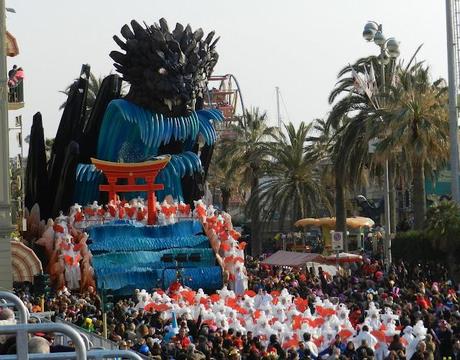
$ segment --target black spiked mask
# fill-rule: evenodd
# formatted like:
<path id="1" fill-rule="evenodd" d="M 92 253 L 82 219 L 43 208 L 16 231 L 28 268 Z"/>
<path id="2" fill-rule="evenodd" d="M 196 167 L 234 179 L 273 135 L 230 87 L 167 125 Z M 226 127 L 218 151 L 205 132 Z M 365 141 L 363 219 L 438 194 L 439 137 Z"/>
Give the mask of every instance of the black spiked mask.
<path id="1" fill-rule="evenodd" d="M 214 48 L 219 38 L 213 40 L 214 32 L 209 33 L 205 39 L 202 28 L 193 32 L 189 24 L 185 28 L 177 22 L 175 29 L 171 32 L 165 19 L 161 18 L 158 24 L 143 27 L 135 21 L 131 21 L 131 28 L 125 24 L 121 29 L 121 34 L 126 41 L 122 41 L 117 35 L 113 37 L 115 41 L 125 53 L 113 50 L 109 56 L 115 61 L 114 65 L 116 69 L 131 86 L 126 98 L 138 105 L 169 116 L 183 116 L 195 109 L 196 98 L 202 98 L 209 78 L 218 59 L 218 55 Z"/>

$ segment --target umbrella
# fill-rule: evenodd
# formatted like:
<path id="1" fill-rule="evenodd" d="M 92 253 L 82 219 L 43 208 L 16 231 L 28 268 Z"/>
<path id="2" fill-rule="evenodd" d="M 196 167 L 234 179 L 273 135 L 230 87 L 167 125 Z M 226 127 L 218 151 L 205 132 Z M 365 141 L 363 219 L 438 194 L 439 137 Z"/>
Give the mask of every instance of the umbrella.
<path id="1" fill-rule="evenodd" d="M 6 32 L 6 46 L 7 56 L 13 57 L 19 54 L 19 48 L 16 39 L 12 34 L 7 31 Z"/>
<path id="2" fill-rule="evenodd" d="M 349 226 L 352 228 L 368 227 L 372 227 L 375 224 L 373 220 L 369 218 L 365 217 L 354 217 L 352 218 L 347 218 L 347 226 Z"/>
<path id="3" fill-rule="evenodd" d="M 336 223 L 336 217 L 325 217 L 320 219 L 312 218 L 307 218 L 298 220 L 294 225 L 298 227 L 313 226 L 327 226 L 335 229 Z M 355 217 L 351 218 L 347 218 L 346 221 L 347 226 L 351 228 L 370 227 L 374 226 L 374 222 L 372 219 L 364 217 Z"/>
<path id="4" fill-rule="evenodd" d="M 333 255 L 327 256 L 325 257 L 325 261 L 328 263 L 351 263 L 362 262 L 362 256 L 355 254 L 342 252 L 337 255 Z"/>
<path id="5" fill-rule="evenodd" d="M 319 223 L 319 219 L 311 218 L 303 218 L 305 219 L 301 219 L 295 222 L 294 225 L 297 227 L 316 226 L 320 226 Z"/>

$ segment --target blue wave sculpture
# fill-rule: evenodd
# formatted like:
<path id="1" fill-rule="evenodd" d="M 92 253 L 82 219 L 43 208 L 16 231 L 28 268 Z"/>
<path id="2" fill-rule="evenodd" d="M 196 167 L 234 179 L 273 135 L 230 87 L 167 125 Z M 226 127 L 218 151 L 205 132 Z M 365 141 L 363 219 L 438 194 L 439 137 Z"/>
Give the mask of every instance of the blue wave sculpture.
<path id="1" fill-rule="evenodd" d="M 177 154 L 172 154 L 171 160 L 168 165 L 157 177 L 157 182 L 164 184 L 164 190 L 157 192 L 158 201 L 162 201 L 166 195 L 171 195 L 178 201 L 183 201 L 183 194 L 181 179 L 187 175 L 191 176 L 195 173 L 200 173 L 203 169 L 200 159 L 197 154 L 191 151 L 201 135 L 206 145 L 213 145 L 217 139 L 217 134 L 212 122 L 223 120 L 223 114 L 217 109 L 206 109 L 195 111 L 188 116 L 174 117 L 167 117 L 142 108 L 124 99 L 117 99 L 110 102 L 103 118 L 98 140 L 97 153 L 97 159 L 115 162 L 142 162 L 158 156 L 160 146 L 169 144 L 172 140 L 184 143 L 184 152 Z M 92 165 L 79 164 L 79 170 L 77 170 L 77 184 L 74 197 L 76 203 L 87 204 L 99 199 L 99 186 L 103 178 L 91 173 L 97 171 Z M 131 198 L 141 196 L 145 198 L 145 194 L 139 193 L 130 193 L 125 196 Z"/>
<path id="2" fill-rule="evenodd" d="M 210 290 L 216 290 L 222 286 L 222 273 L 220 267 L 216 265 L 215 255 L 206 236 L 202 234 L 201 224 L 196 221 L 183 221 L 175 224 L 164 226 L 143 226 L 125 221 L 95 226 L 88 229 L 90 237 L 89 247 L 93 255 L 92 261 L 98 284 L 111 289 L 118 295 L 127 295 L 137 288 L 141 287 L 147 289 L 158 287 L 168 287 L 176 278 L 178 272 L 182 274 L 184 284 L 193 288 L 202 288 Z"/>

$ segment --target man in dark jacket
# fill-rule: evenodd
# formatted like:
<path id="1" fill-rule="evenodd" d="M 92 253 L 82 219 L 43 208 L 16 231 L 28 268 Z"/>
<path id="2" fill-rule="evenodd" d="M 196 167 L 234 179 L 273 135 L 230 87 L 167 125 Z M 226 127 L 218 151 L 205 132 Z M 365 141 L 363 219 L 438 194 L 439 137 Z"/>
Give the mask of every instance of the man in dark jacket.
<path id="1" fill-rule="evenodd" d="M 368 345 L 366 340 L 362 340 L 362 344 L 361 345 L 357 350 L 358 359 L 361 360 L 373 360 L 374 358 L 374 351 Z"/>
<path id="2" fill-rule="evenodd" d="M 270 337 L 268 348 L 271 348 L 269 347 L 276 349 L 276 351 L 280 360 L 285 359 L 286 359 L 286 353 L 282 348 L 279 342 L 278 343 L 277 335 L 273 334 Z"/>

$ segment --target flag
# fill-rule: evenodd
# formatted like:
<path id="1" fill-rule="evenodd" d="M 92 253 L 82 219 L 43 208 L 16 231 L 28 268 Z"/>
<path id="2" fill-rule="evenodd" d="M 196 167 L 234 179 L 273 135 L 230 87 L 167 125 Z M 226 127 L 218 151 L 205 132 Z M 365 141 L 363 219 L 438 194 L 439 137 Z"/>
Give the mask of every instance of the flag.
<path id="1" fill-rule="evenodd" d="M 371 104 L 377 109 L 378 107 L 374 102 L 373 97 L 371 92 L 367 86 L 367 80 L 362 78 L 360 74 L 357 73 L 351 65 L 350 64 L 350 68 L 352 72 L 352 76 L 354 81 L 354 86 L 357 91 L 361 94 L 366 94 Z"/>
<path id="2" fill-rule="evenodd" d="M 375 71 L 372 62 L 370 65 L 370 69 L 369 74 L 370 80 L 369 78 L 372 87 L 371 90 L 374 95 L 376 93 L 378 89 L 375 75 Z"/>
<path id="3" fill-rule="evenodd" d="M 371 99 L 373 95 L 373 90 L 372 92 L 373 85 L 372 85 L 370 76 L 367 70 L 367 68 L 364 64 L 364 70 L 365 84 L 365 88 L 364 90 L 368 98 Z"/>
<path id="4" fill-rule="evenodd" d="M 372 93 L 369 88 L 368 83 L 368 79 L 369 77 L 367 73 L 366 67 L 364 67 L 364 80 L 361 75 L 357 73 L 355 69 L 350 64 L 351 74 L 353 76 L 354 84 L 355 89 L 362 93 L 366 94 L 366 96 L 370 99 L 372 99 Z"/>
<path id="5" fill-rule="evenodd" d="M 173 334 L 177 334 L 179 333 L 179 329 L 175 312 L 172 312 L 171 330 L 171 331 Z"/>
<path id="6" fill-rule="evenodd" d="M 352 75 L 354 82 L 354 86 L 357 91 L 361 93 L 365 93 L 366 91 L 366 86 L 365 82 L 361 77 L 350 64 L 351 72 L 352 70 Z"/>

